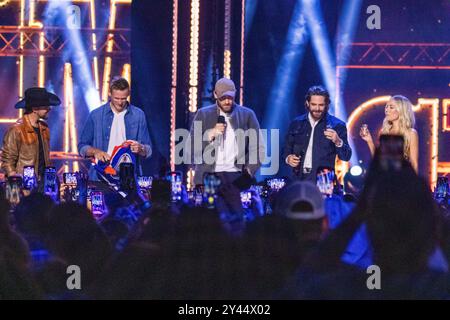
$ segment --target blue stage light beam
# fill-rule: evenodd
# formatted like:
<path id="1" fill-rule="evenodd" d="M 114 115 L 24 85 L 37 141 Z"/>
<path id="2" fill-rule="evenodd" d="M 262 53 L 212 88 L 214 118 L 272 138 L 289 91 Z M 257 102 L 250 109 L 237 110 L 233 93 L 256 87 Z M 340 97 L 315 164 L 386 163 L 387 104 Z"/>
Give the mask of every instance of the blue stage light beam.
<path id="1" fill-rule="evenodd" d="M 302 0 L 305 11 L 310 13 L 306 15 L 308 28 L 311 35 L 313 47 L 323 80 L 328 91 L 329 91 L 332 102 L 329 112 L 345 122 L 347 121 L 347 113 L 345 107 L 342 102 L 343 101 L 341 93 L 336 94 L 336 60 L 334 52 L 331 47 L 326 25 L 322 15 L 322 11 L 319 0 Z M 354 15 L 358 8 L 358 6 L 347 3 L 344 8 L 353 19 L 355 19 Z M 349 139 L 349 143 L 353 150 L 351 162 L 356 164 L 358 157 L 352 139 Z M 350 33 L 349 29 L 355 26 L 355 22 L 353 20 L 345 29 L 349 35 Z M 349 37 L 347 41 L 351 41 Z M 352 2 L 351 0 L 347 2 Z"/>
<path id="2" fill-rule="evenodd" d="M 256 10 L 258 4 L 258 0 L 245 0 L 245 38 L 247 38 L 253 22 L 253 20 Z"/>
<path id="3" fill-rule="evenodd" d="M 337 65 L 339 66 L 346 65 L 350 59 L 351 51 L 351 45 L 353 41 L 358 21 L 359 15 L 361 12 L 362 0 L 346 0 L 343 6 L 339 21 L 337 33 L 336 47 Z M 337 70 L 337 77 L 336 82 L 337 86 L 336 91 L 336 100 L 335 104 L 338 115 L 339 114 L 347 116 L 345 102 L 343 98 L 343 91 L 345 90 L 345 86 L 347 75 L 347 68 L 341 68 Z M 349 139 L 349 143 L 353 150 L 351 162 L 356 164 L 358 161 L 357 152 L 352 139 Z"/>
<path id="4" fill-rule="evenodd" d="M 336 60 L 330 45 L 330 42 L 322 12 L 320 5 L 320 1 L 316 0 L 302 0 L 305 11 L 309 13 L 306 17 L 309 31 L 310 31 L 314 50 L 325 85 L 330 93 L 331 100 L 335 103 L 330 106 L 330 112 L 343 121 L 347 121 L 347 115 L 341 93 L 341 86 L 338 94 L 336 94 Z M 349 36 L 354 34 L 354 30 L 357 17 L 355 17 L 360 8 L 361 4 L 352 4 L 354 1 L 348 0 L 343 9 L 345 13 L 343 18 L 353 20 L 345 22 L 341 19 L 341 26 L 347 24 L 343 30 L 347 43 L 351 43 L 353 37 Z M 356 163 L 358 159 L 357 153 L 353 143 L 352 139 L 348 139 L 353 151 L 351 162 Z M 348 50 L 345 56 L 348 60 Z"/>
<path id="5" fill-rule="evenodd" d="M 351 52 L 351 45 L 353 41 L 362 5 L 363 0 L 346 0 L 343 7 L 340 17 L 338 26 L 336 46 L 338 51 L 337 54 L 337 65 L 346 65 L 349 60 Z M 342 69 L 340 72 L 340 78 L 339 78 L 341 86 L 340 87 L 343 91 L 346 79 L 347 69 Z"/>
<path id="6" fill-rule="evenodd" d="M 72 19 L 69 11 L 71 6 L 70 2 L 55 0 L 51 0 L 47 8 L 49 11 L 56 10 L 63 19 L 62 24 L 65 28 L 65 34 L 68 39 L 68 48 L 69 50 L 68 57 L 71 61 L 79 84 L 84 92 L 84 99 L 90 111 L 100 106 L 101 103 L 99 93 L 96 89 L 91 68 L 90 67 L 91 65 L 86 53 L 86 49 L 81 38 L 80 29 L 73 27 L 67 27 L 66 22 Z"/>
<path id="7" fill-rule="evenodd" d="M 294 95 L 294 91 L 297 83 L 301 64 L 303 58 L 305 47 L 309 37 L 306 26 L 306 21 L 302 9 L 301 0 L 297 0 L 289 27 L 282 55 L 281 56 L 266 107 L 266 115 L 263 122 L 263 128 L 285 128 L 287 123 L 290 121 L 288 109 L 291 106 Z M 271 154 L 271 146 L 268 142 L 267 147 L 267 154 Z"/>
<path id="8" fill-rule="evenodd" d="M 335 101 L 335 78 L 336 80 L 335 71 L 335 61 L 333 51 L 331 48 L 328 33 L 326 28 L 326 24 L 322 16 L 321 11 L 320 2 L 316 0 L 302 0 L 306 19 L 309 32 L 310 32 L 314 51 L 325 86 L 329 92 L 332 103 L 330 107 L 330 113 L 333 114 L 342 119 L 346 119 L 345 115 L 341 114 L 341 110 L 335 110 L 334 105 Z"/>
<path id="9" fill-rule="evenodd" d="M 305 18 L 302 12 L 301 5 L 299 0 L 296 5 L 291 21 L 282 55 L 278 65 L 275 77 L 266 108 L 266 110 L 270 110 L 269 114 L 264 119 L 265 128 L 278 128 L 285 123 L 280 119 L 284 114 L 287 118 L 289 117 L 286 111 L 286 106 L 290 106 L 293 99 L 295 89 L 306 43 L 308 39 L 308 33 L 306 29 L 306 23 Z"/>
<path id="10" fill-rule="evenodd" d="M 362 0 L 346 0 L 343 7 L 340 17 L 338 28 L 336 45 L 337 51 L 337 65 L 339 66 L 346 65 L 349 60 L 351 52 L 351 45 L 353 41 L 359 15 L 361 11 L 362 4 Z M 344 68 L 339 70 L 337 81 L 338 89 L 337 88 L 336 108 L 346 110 L 345 104 L 343 98 L 342 93 L 345 88 L 345 85 L 347 73 L 347 69 Z"/>
<path id="11" fill-rule="evenodd" d="M 204 83 L 203 90 L 202 99 L 201 103 L 202 107 L 206 106 L 211 105 L 213 99 L 214 83 L 214 79 L 219 79 L 219 75 L 218 70 L 213 70 L 213 57 L 212 53 L 210 53 L 208 59 L 205 70 L 205 75 L 203 85 Z"/>

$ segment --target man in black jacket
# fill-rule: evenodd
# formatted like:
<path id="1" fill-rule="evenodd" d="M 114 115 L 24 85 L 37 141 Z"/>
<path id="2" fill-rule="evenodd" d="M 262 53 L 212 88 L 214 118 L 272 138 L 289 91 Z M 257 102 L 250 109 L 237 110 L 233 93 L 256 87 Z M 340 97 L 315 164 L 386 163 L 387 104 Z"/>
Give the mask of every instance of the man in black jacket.
<path id="1" fill-rule="evenodd" d="M 283 151 L 283 158 L 288 165 L 293 168 L 293 171 L 296 178 L 302 180 L 316 181 L 316 172 L 319 167 L 327 167 L 334 168 L 336 155 L 342 160 L 346 161 L 350 160 L 352 152 L 347 139 L 347 131 L 345 123 L 337 118 L 328 114 L 330 100 L 329 93 L 321 86 L 313 86 L 307 91 L 305 105 L 308 113 L 297 117 L 291 123 L 285 141 L 285 145 Z"/>

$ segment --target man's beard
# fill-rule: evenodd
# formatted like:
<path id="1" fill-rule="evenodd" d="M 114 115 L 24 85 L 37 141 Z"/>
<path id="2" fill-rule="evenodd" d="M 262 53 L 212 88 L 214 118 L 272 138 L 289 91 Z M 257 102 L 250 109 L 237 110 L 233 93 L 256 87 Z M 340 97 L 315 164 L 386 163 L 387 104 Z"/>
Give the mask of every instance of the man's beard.
<path id="1" fill-rule="evenodd" d="M 322 118 L 323 117 L 325 112 L 324 111 L 320 112 L 322 111 L 311 111 L 312 115 L 313 113 L 313 118 L 317 119 L 317 120 Z"/>
<path id="2" fill-rule="evenodd" d="M 227 113 L 231 113 L 233 109 L 233 104 L 224 106 L 219 105 L 219 107 L 223 112 Z"/>

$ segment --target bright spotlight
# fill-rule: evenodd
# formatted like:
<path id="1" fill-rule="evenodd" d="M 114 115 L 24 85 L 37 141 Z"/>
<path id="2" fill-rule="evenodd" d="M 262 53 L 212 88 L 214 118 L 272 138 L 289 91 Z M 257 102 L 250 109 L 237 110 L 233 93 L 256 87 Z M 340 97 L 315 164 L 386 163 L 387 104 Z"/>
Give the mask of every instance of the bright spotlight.
<path id="1" fill-rule="evenodd" d="M 363 172 L 362 167 L 358 165 L 354 165 L 356 166 L 352 166 L 350 170 L 350 174 L 353 176 L 360 176 Z"/>
<path id="2" fill-rule="evenodd" d="M 101 104 L 98 91 L 96 89 L 96 84 L 90 66 L 89 58 L 86 52 L 85 44 L 80 33 L 80 28 L 70 27 L 65 28 L 66 38 L 68 39 L 68 43 L 66 55 L 66 60 L 71 63 L 74 75 L 81 88 L 80 89 L 85 93 L 84 95 L 85 101 L 88 106 L 90 111 L 97 107 Z M 61 21 L 57 20 L 57 22 L 66 24 L 70 19 L 72 10 L 69 1 L 51 0 L 46 12 L 53 12 L 61 14 L 53 16 L 63 20 Z"/>
<path id="3" fill-rule="evenodd" d="M 266 115 L 263 123 L 263 127 L 268 128 L 281 128 L 290 121 L 286 107 L 291 106 L 293 101 L 294 93 L 299 77 L 301 65 L 303 58 L 305 49 L 309 36 L 306 25 L 306 21 L 302 7 L 301 0 L 297 0 L 291 20 L 288 31 L 282 54 L 278 64 L 275 77 L 268 100 L 266 110 L 271 110 Z M 266 151 L 266 155 L 271 154 L 272 146 L 269 142 Z"/>
<path id="4" fill-rule="evenodd" d="M 284 123 L 289 120 L 285 111 L 285 107 L 292 105 L 292 99 L 299 75 L 301 64 L 303 57 L 305 46 L 309 37 L 306 26 L 306 21 L 303 12 L 301 1 L 297 1 L 289 27 L 281 58 L 277 68 L 276 74 L 268 100 L 267 106 L 267 110 L 271 110 L 264 120 L 264 126 L 267 128 L 279 127 Z"/>
<path id="5" fill-rule="evenodd" d="M 84 96 L 85 100 L 86 101 L 90 111 L 98 107 L 101 103 L 98 92 L 95 88 L 96 87 L 90 87 L 86 92 Z"/>

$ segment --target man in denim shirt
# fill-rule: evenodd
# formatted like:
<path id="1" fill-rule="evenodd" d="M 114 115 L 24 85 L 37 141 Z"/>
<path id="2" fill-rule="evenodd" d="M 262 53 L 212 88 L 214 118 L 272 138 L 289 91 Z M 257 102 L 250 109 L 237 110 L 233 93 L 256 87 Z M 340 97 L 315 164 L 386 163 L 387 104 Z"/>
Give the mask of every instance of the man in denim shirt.
<path id="1" fill-rule="evenodd" d="M 316 172 L 319 167 L 327 167 L 334 168 L 336 155 L 342 160 L 346 161 L 350 160 L 352 152 L 347 139 L 347 131 L 345 123 L 337 118 L 328 114 L 330 101 L 329 94 L 322 86 L 313 86 L 307 92 L 305 104 L 308 113 L 295 118 L 290 124 L 283 152 L 283 158 L 288 165 L 293 168 L 294 174 L 297 179 L 303 180 L 316 181 Z"/>
<path id="2" fill-rule="evenodd" d="M 142 170 L 139 162 L 139 158 L 148 158 L 151 154 L 151 143 L 144 112 L 140 109 L 128 103 L 127 99 L 130 93 L 130 87 L 128 81 L 123 78 L 114 78 L 110 87 L 110 91 L 111 101 L 94 110 L 90 113 L 82 131 L 78 147 L 80 155 L 84 157 L 91 157 L 104 162 L 109 161 L 114 147 L 121 144 L 127 140 L 133 141 L 131 145 L 131 151 L 138 156 L 137 172 L 142 175 Z M 98 180 L 95 170 L 91 167 L 89 171 L 89 178 L 92 180 Z"/>

